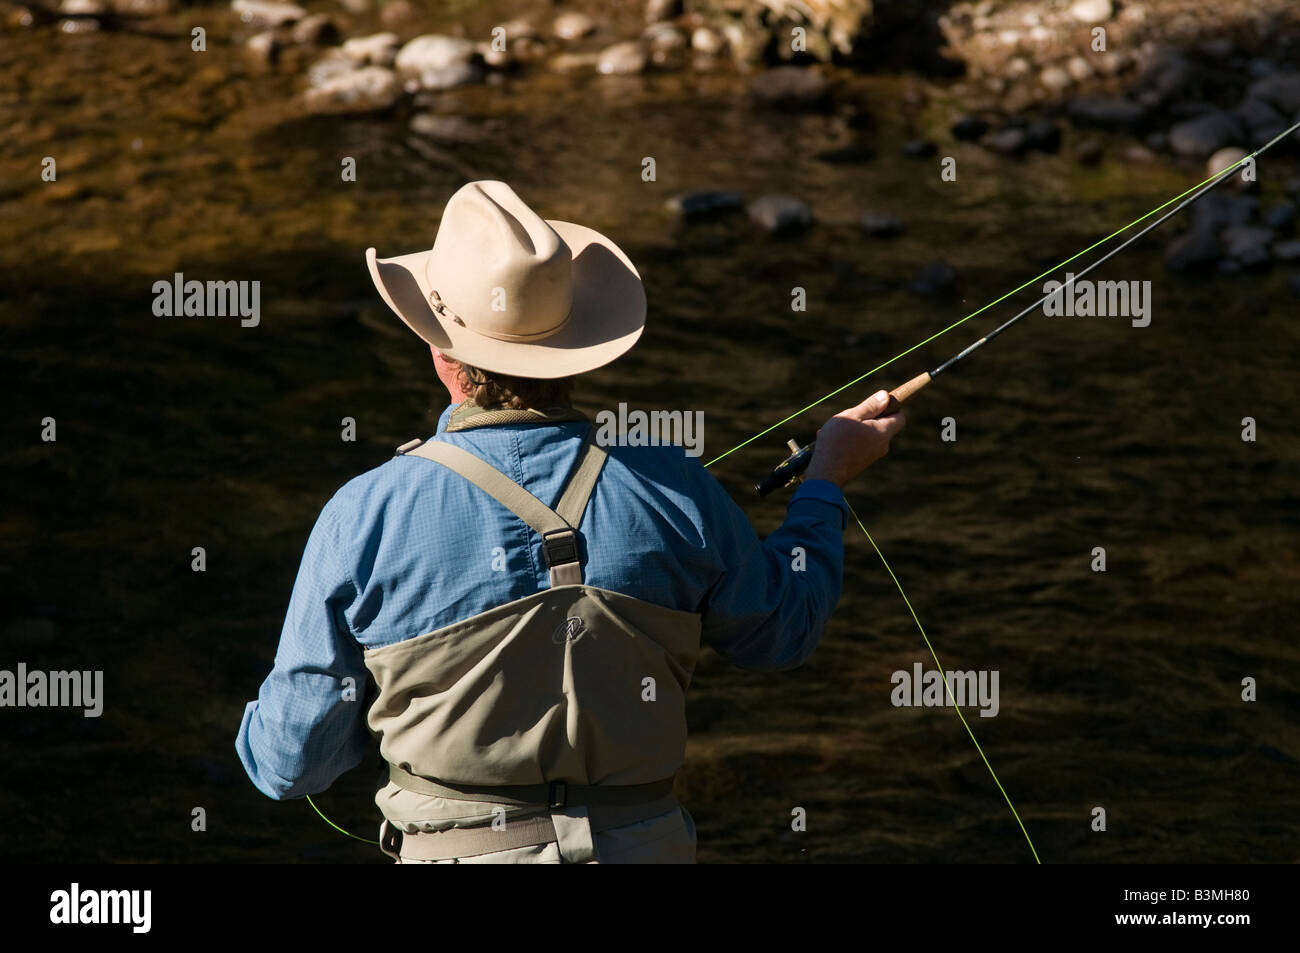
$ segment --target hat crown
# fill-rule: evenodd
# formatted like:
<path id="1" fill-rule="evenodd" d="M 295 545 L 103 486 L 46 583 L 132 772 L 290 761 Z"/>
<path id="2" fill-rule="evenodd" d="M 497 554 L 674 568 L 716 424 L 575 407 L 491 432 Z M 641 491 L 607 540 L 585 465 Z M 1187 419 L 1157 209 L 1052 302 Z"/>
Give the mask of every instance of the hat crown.
<path id="1" fill-rule="evenodd" d="M 465 185 L 448 200 L 426 268 L 431 306 L 447 318 L 479 334 L 505 341 L 537 340 L 558 332 L 566 324 L 573 306 L 572 255 L 566 243 L 548 223 L 530 209 L 504 181 L 481 181 Z"/>

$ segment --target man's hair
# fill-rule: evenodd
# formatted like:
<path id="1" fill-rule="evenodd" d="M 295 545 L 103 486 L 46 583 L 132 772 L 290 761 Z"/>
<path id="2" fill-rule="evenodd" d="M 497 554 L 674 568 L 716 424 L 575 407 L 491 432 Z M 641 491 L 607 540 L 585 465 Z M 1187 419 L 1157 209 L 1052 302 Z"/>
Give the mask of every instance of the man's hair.
<path id="1" fill-rule="evenodd" d="M 480 407 L 504 407 L 512 409 L 542 409 L 554 405 L 568 402 L 576 377 L 553 379 L 538 379 L 518 377 L 487 371 L 462 363 L 457 372 L 462 390 Z"/>

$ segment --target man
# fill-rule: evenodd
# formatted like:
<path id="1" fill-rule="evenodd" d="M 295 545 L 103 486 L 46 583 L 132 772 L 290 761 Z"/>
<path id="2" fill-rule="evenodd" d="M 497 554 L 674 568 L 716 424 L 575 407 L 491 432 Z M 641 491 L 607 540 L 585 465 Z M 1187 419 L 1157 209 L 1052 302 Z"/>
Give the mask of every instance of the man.
<path id="1" fill-rule="evenodd" d="M 349 482 L 326 505 L 309 537 L 272 671 L 244 713 L 236 748 L 254 785 L 277 800 L 320 792 L 363 758 L 373 731 L 390 766 L 389 781 L 378 793 L 382 849 L 400 862 L 695 862 L 695 822 L 672 795 L 672 780 L 685 755 L 684 694 L 703 643 L 740 667 L 767 672 L 794 668 L 810 656 L 839 597 L 847 512 L 839 487 L 881 456 L 903 424 L 901 415 L 882 416 L 884 391 L 828 420 L 782 527 L 760 543 L 742 512 L 700 464 L 677 446 L 596 446 L 590 421 L 567 403 L 575 376 L 607 364 L 631 348 L 645 327 L 645 298 L 637 270 L 608 238 L 578 224 L 542 220 L 503 182 L 468 183 L 449 200 L 432 250 L 384 260 L 366 251 L 372 278 L 390 308 L 430 346 L 435 368 L 452 401 L 432 439 L 404 444 L 395 459 Z M 370 673 L 379 691 L 367 713 L 357 696 Z"/>

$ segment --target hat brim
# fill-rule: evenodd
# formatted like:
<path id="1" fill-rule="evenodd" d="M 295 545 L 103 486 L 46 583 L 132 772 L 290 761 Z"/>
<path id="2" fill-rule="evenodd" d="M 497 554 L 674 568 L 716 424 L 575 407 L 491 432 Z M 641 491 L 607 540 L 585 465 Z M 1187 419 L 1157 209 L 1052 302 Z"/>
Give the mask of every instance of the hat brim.
<path id="1" fill-rule="evenodd" d="M 520 377 L 543 379 L 563 378 L 589 371 L 615 360 L 635 344 L 645 327 L 646 299 L 640 276 L 626 255 L 610 240 L 594 230 L 578 224 L 546 220 L 568 246 L 572 256 L 573 298 L 569 319 L 557 333 L 536 343 L 503 341 L 476 332 L 436 313 L 430 305 L 426 266 L 431 250 L 378 260 L 375 248 L 367 248 L 366 261 L 377 290 L 394 313 L 421 338 L 455 360 L 483 370 Z"/>

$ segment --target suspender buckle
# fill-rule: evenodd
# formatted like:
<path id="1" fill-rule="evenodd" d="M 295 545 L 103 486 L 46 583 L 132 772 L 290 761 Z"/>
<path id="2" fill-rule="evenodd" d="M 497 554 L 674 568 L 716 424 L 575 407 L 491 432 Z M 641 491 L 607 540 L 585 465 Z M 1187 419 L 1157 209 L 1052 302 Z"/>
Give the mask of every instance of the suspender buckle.
<path id="1" fill-rule="evenodd" d="M 579 562 L 576 531 L 569 528 L 544 533 L 542 537 L 542 547 L 548 568 L 566 564 Z"/>
<path id="2" fill-rule="evenodd" d="M 552 809 L 562 809 L 566 807 L 567 797 L 567 783 L 563 781 L 553 781 L 549 783 L 548 807 Z"/>

